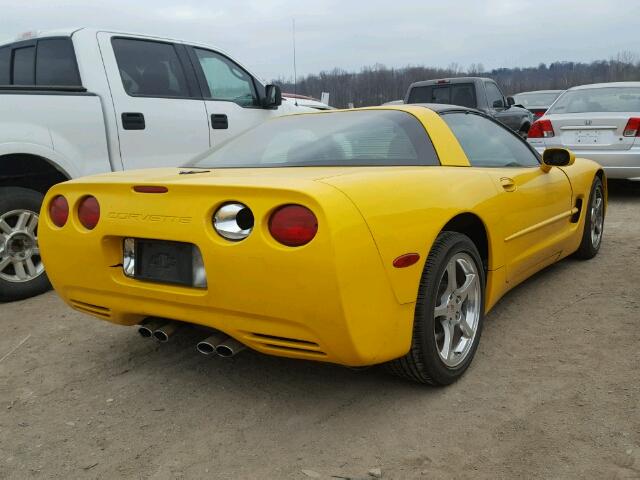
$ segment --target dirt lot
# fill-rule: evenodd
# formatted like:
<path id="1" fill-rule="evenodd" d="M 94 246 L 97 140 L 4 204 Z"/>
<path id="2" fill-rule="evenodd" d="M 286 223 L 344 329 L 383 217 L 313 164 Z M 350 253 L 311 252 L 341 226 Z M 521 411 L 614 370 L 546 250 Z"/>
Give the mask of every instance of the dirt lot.
<path id="1" fill-rule="evenodd" d="M 370 469 L 380 468 L 384 479 L 488 478 L 617 479 L 640 477 L 640 185 L 613 184 L 601 255 L 588 263 L 569 259 L 544 271 L 506 296 L 488 317 L 478 355 L 463 380 L 446 389 L 426 388 L 389 377 L 377 370 L 356 371 L 328 365 L 277 359 L 247 351 L 231 360 L 202 357 L 193 347 L 199 336 L 184 334 L 165 346 L 138 337 L 134 330 L 115 326 L 85 316 L 66 307 L 52 292 L 28 301 L 0 305 L 0 478 L 133 478 L 156 479 L 183 478 L 246 479 L 366 478 Z"/>

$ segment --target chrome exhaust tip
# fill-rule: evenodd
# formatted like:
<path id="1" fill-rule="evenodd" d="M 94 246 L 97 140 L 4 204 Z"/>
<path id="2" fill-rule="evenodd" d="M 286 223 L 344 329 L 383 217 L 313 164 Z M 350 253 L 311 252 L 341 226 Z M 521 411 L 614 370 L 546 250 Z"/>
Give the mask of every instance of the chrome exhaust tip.
<path id="1" fill-rule="evenodd" d="M 166 322 L 157 320 L 150 318 L 145 320 L 142 324 L 138 326 L 138 330 L 137 331 L 139 335 L 143 338 L 151 338 L 153 335 L 155 330 L 161 327 Z"/>
<path id="2" fill-rule="evenodd" d="M 197 344 L 196 347 L 199 352 L 205 355 L 210 355 L 216 352 L 216 347 L 229 338 L 227 335 L 218 332 L 211 335 Z"/>
<path id="3" fill-rule="evenodd" d="M 162 343 L 168 342 L 169 340 L 178 329 L 181 326 L 176 322 L 169 322 L 159 327 L 153 331 L 153 335 L 155 339 Z"/>
<path id="4" fill-rule="evenodd" d="M 216 346 L 216 352 L 219 356 L 227 358 L 233 357 L 238 353 L 247 347 L 233 338 L 229 337 L 228 339 Z"/>

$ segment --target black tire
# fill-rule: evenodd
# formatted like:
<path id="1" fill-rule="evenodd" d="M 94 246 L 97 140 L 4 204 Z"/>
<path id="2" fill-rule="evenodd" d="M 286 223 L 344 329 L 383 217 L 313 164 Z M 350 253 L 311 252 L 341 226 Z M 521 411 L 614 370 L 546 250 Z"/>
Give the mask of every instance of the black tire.
<path id="1" fill-rule="evenodd" d="M 528 136 L 528 132 L 530 128 L 530 125 L 528 124 L 524 124 L 526 125 L 521 126 L 518 132 L 519 135 L 525 140 L 526 140 Z"/>
<path id="2" fill-rule="evenodd" d="M 0 189 L 0 217 L 9 212 L 16 210 L 26 210 L 38 214 L 43 200 L 43 195 L 36 191 L 29 189 L 17 187 L 4 187 Z M 43 272 L 31 280 L 20 282 L 13 282 L 0 277 L 0 302 L 14 301 L 31 297 L 43 293 L 52 287 L 45 272 Z M 4 241 L 3 237 L 0 237 L 0 242 Z"/>
<path id="3" fill-rule="evenodd" d="M 481 335 L 484 317 L 485 273 L 482 261 L 475 244 L 465 235 L 455 232 L 444 231 L 438 236 L 427 259 L 420 283 L 416 305 L 411 348 L 405 356 L 385 364 L 386 369 L 393 374 L 416 382 L 440 386 L 451 384 L 461 377 L 469 366 L 476 352 Z M 471 257 L 479 274 L 480 290 L 480 313 L 473 342 L 463 361 L 454 368 L 445 365 L 438 352 L 435 334 L 436 320 L 434 314 L 440 283 L 450 258 L 460 253 L 464 253 Z"/>
<path id="4" fill-rule="evenodd" d="M 586 207 L 584 227 L 580 245 L 574 256 L 577 258 L 587 260 L 596 256 L 601 246 L 605 212 L 604 201 L 604 188 L 600 178 L 596 176 L 593 181 L 589 197 L 589 201 Z M 602 223 L 600 229 L 600 238 L 595 245 L 592 239 L 592 228 L 594 220 L 592 217 L 592 212 L 594 204 L 597 200 L 598 196 L 602 199 Z"/>

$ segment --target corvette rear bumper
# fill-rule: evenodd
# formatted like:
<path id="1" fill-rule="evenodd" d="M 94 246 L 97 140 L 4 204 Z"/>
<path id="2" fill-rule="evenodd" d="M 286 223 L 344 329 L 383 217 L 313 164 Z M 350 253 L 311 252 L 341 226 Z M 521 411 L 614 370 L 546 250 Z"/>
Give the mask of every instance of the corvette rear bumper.
<path id="1" fill-rule="evenodd" d="M 183 190 L 172 185 L 171 196 L 133 194 L 129 186 L 117 185 L 102 189 L 72 182 L 54 187 L 45 198 L 39 229 L 40 244 L 49 277 L 60 296 L 75 309 L 117 324 L 134 325 L 149 317 L 159 317 L 215 329 L 224 332 L 253 349 L 268 354 L 357 366 L 376 364 L 401 356 L 408 351 L 412 333 L 414 303 L 398 303 L 373 238 L 359 212 L 341 192 L 327 185 L 316 184 L 323 194 L 316 196 L 296 191 L 258 190 L 249 188 L 203 194 L 194 187 Z M 207 277 L 207 288 L 196 288 L 137 280 L 123 275 L 123 239 L 129 237 L 191 243 L 199 247 Z M 270 237 L 265 219 L 275 207 L 292 201 L 306 205 L 318 215 L 318 235 L 307 245 L 295 248 L 285 247 Z M 211 226 L 211 212 L 219 202 L 236 198 L 252 206 L 257 226 L 248 238 L 240 242 L 230 242 L 217 235 Z M 73 215 L 62 229 L 52 225 L 46 211 L 49 200 L 62 192 L 73 207 L 88 193 L 98 197 L 102 212 L 97 228 L 90 231 L 83 228 Z"/>

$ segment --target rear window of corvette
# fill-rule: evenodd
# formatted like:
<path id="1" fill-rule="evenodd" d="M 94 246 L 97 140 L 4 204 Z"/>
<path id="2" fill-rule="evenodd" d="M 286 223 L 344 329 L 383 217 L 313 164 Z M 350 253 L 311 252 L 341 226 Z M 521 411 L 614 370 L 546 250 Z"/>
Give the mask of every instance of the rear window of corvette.
<path id="1" fill-rule="evenodd" d="M 439 165 L 437 154 L 422 124 L 413 116 L 403 111 L 387 110 L 370 110 L 285 116 L 268 121 L 194 159 L 188 166 L 207 168 L 239 168 L 309 166 L 378 166 Z"/>

